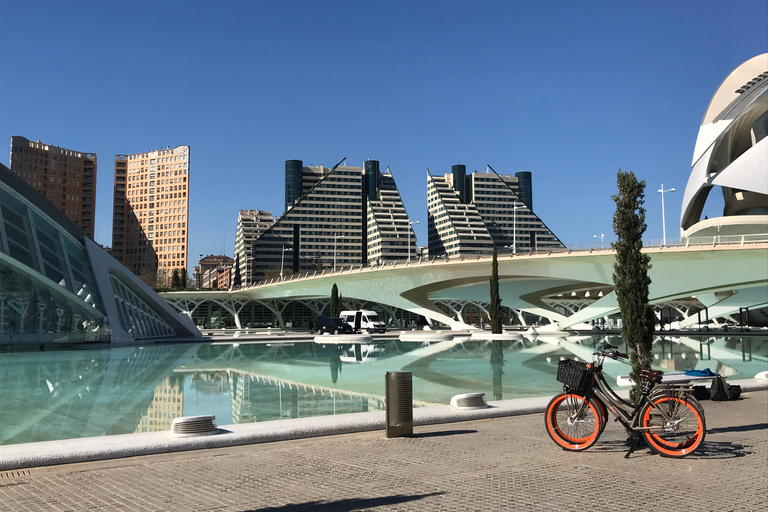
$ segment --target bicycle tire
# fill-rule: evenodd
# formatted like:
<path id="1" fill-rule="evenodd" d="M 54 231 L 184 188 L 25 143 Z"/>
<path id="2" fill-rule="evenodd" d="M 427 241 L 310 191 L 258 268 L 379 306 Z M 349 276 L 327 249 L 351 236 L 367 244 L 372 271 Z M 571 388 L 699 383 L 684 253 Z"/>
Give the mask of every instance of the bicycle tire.
<path id="1" fill-rule="evenodd" d="M 593 399 L 595 403 L 599 406 L 600 411 L 603 422 L 600 430 L 600 434 L 604 430 L 608 422 L 608 411 L 607 407 L 603 401 L 599 398 L 595 396 Z"/>
<path id="2" fill-rule="evenodd" d="M 545 422 L 547 433 L 556 444 L 565 450 L 572 451 L 580 451 L 588 449 L 597 441 L 604 427 L 601 407 L 593 399 L 589 399 L 579 419 L 573 417 L 580 408 L 585 398 L 581 393 L 561 393 L 553 398 L 549 403 L 545 413 Z"/>
<path id="3" fill-rule="evenodd" d="M 643 408 L 640 414 L 640 426 L 645 429 L 643 435 L 648 446 L 661 455 L 676 458 L 681 458 L 689 455 L 697 449 L 703 441 L 706 433 L 705 419 L 700 405 L 693 397 L 685 399 L 678 397 L 661 395 L 652 398 L 650 403 Z"/>
<path id="4" fill-rule="evenodd" d="M 650 398 L 652 400 L 656 398 L 661 396 L 672 397 L 678 397 L 683 398 L 696 407 L 703 421 L 706 423 L 706 419 L 704 410 L 700 403 L 690 392 L 680 393 L 673 390 L 661 390 L 657 388 L 651 393 Z"/>

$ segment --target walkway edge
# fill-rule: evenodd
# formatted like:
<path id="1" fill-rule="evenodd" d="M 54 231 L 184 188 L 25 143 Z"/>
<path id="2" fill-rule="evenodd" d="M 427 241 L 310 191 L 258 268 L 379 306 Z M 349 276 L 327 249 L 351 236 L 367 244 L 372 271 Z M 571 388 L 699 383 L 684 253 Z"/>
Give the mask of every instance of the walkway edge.
<path id="1" fill-rule="evenodd" d="M 237 446 L 309 438 L 330 435 L 366 432 L 385 429 L 385 411 L 333 415 L 233 425 L 220 426 L 218 435 L 189 438 L 175 438 L 168 432 L 116 435 L 0 446 L 0 472 L 45 466 L 115 459 L 128 457 Z M 416 408 L 413 412 L 415 426 L 440 424 L 539 413 L 544 412 L 551 396 L 489 402 L 489 407 L 484 409 L 460 410 L 448 405 Z M 755 379 L 731 382 L 742 385 L 742 391 L 768 390 L 768 382 Z"/>

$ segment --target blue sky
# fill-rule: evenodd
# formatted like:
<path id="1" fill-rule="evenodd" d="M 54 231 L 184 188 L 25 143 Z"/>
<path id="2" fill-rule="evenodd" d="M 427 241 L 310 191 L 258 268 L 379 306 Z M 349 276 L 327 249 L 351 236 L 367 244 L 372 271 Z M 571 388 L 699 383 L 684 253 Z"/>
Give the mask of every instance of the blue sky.
<path id="1" fill-rule="evenodd" d="M 662 238 L 660 184 L 678 190 L 665 196 L 668 238 L 678 237 L 680 209 L 698 127 L 710 98 L 724 78 L 743 61 L 768 50 L 768 4 L 765 0 L 645 2 L 435 2 L 303 1 L 245 2 L 140 2 L 0 0 L 0 143 L 9 144 L 13 135 L 98 155 L 96 241 L 110 246 L 114 156 L 185 144 L 191 146 L 189 267 L 195 266 L 199 254 L 232 254 L 238 210 L 263 209 L 281 215 L 284 204 L 284 160 L 331 166 L 346 156 L 350 166 L 371 158 L 392 169 L 421 245 L 426 245 L 426 171 L 442 176 L 456 162 L 483 173 L 488 163 L 500 174 L 532 171 L 534 210 L 565 244 L 590 244 L 602 231 L 611 242 L 616 170 L 630 170 L 646 181 L 647 239 Z"/>

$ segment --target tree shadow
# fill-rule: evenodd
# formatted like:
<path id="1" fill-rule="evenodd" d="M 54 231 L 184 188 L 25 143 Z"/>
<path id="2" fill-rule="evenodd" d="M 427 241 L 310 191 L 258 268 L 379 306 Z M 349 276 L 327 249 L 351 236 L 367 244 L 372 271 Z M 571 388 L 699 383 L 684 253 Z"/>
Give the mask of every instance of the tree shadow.
<path id="1" fill-rule="evenodd" d="M 715 442 L 705 440 L 692 456 L 699 458 L 716 459 L 722 459 L 739 458 L 754 454 L 754 452 L 747 450 L 745 445 L 739 443 L 725 442 Z"/>
<path id="2" fill-rule="evenodd" d="M 477 430 L 446 430 L 448 431 L 432 432 L 427 432 L 414 434 L 412 437 L 417 438 L 440 437 L 455 435 L 468 434 L 477 433 Z"/>
<path id="3" fill-rule="evenodd" d="M 707 434 L 716 434 L 734 432 L 744 432 L 756 430 L 768 430 L 768 423 L 756 423 L 758 424 L 746 425 L 741 425 L 728 427 L 718 428 L 711 428 L 707 430 Z"/>
<path id="4" fill-rule="evenodd" d="M 337 512 L 342 512 L 376 508 L 377 507 L 405 503 L 422 499 L 427 497 L 445 494 L 444 492 L 434 492 L 434 493 L 415 495 L 397 495 L 374 498 L 352 498 L 333 501 L 315 501 L 290 504 L 277 507 L 269 507 L 249 510 L 245 512 L 289 512 L 312 511 L 321 511 L 325 510 Z"/>

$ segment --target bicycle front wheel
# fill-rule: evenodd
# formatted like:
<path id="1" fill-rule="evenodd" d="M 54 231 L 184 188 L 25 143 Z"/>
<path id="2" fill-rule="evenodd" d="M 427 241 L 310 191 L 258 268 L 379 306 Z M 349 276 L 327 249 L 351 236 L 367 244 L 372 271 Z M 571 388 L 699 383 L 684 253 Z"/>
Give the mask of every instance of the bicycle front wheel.
<path id="1" fill-rule="evenodd" d="M 687 456 L 698 448 L 704 440 L 706 429 L 703 413 L 699 404 L 692 399 L 688 399 L 672 396 L 658 396 L 651 399 L 651 403 L 647 404 L 640 413 L 640 425 L 643 429 L 643 435 L 648 445 L 655 451 L 661 455 L 670 457 L 681 458 Z"/>
<path id="2" fill-rule="evenodd" d="M 547 432 L 552 440 L 562 448 L 571 451 L 580 451 L 591 447 L 597 440 L 603 429 L 604 422 L 600 406 L 593 399 L 585 400 L 583 395 L 575 393 L 561 393 L 553 398 L 547 407 L 545 414 L 545 421 Z"/>

